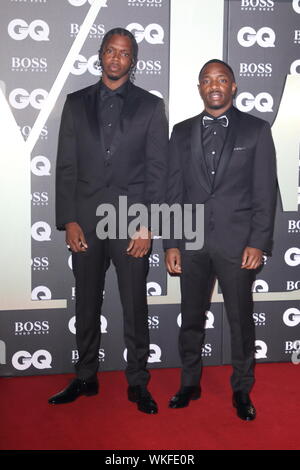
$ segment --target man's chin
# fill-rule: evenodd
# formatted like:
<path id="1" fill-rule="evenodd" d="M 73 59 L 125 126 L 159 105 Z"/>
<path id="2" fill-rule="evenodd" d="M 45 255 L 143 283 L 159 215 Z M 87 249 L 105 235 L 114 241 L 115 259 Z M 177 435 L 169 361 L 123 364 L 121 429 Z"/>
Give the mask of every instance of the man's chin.
<path id="1" fill-rule="evenodd" d="M 116 75 L 107 75 L 109 79 L 113 81 L 118 81 L 121 77 L 122 79 L 122 76 Z"/>

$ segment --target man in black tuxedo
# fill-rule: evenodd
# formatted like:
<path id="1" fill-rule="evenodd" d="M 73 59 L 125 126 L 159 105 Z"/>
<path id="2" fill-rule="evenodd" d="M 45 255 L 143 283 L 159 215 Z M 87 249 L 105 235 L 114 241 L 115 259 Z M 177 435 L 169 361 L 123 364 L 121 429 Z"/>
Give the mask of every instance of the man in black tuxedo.
<path id="1" fill-rule="evenodd" d="M 147 388 L 149 373 L 146 368 L 149 354 L 149 341 L 146 284 L 149 251 L 151 247 L 151 233 L 147 227 L 139 227 L 133 237 L 124 239 L 109 234 L 108 238 L 100 239 L 96 233 L 97 220 L 96 211 L 99 204 L 111 204 L 116 211 L 116 220 L 119 220 L 119 196 L 128 196 L 127 204 L 140 203 L 149 208 L 150 204 L 164 201 L 167 172 L 168 129 L 163 100 L 134 85 L 130 79 L 136 67 L 138 50 L 137 42 L 130 32 L 122 28 L 114 28 L 105 35 L 99 53 L 99 58 L 102 69 L 102 78 L 98 83 L 68 95 L 62 115 L 58 148 L 56 190 L 56 215 L 58 228 L 66 229 L 66 242 L 72 251 L 73 270 L 76 282 L 76 336 L 79 358 L 76 368 L 77 376 L 65 390 L 50 398 L 49 402 L 53 404 L 69 403 L 82 395 L 95 395 L 98 391 L 97 373 L 99 364 L 98 357 L 100 342 L 100 320 L 105 274 L 111 259 L 116 268 L 124 318 L 124 337 L 127 350 L 127 362 L 126 375 L 128 382 L 128 399 L 137 404 L 139 410 L 151 414 L 157 413 L 157 406 Z"/>
<path id="2" fill-rule="evenodd" d="M 199 89 L 205 108 L 201 114 L 176 125 L 173 130 L 170 147 L 168 203 L 204 204 L 204 244 L 201 250 L 187 251 L 183 240 L 165 240 L 167 271 L 181 276 L 182 311 L 182 323 L 179 339 L 179 346 L 182 363 L 181 387 L 169 404 L 170 409 L 186 407 L 190 401 L 200 397 L 200 379 L 202 370 L 201 349 L 204 340 L 205 312 L 208 308 L 214 282 L 217 277 L 221 287 L 230 326 L 233 373 L 231 380 L 233 392 L 233 403 L 240 418 L 246 420 L 255 420 L 256 412 L 249 396 L 254 380 L 255 332 L 253 318 L 252 288 L 255 272 L 262 262 L 263 255 L 271 250 L 276 194 L 276 175 L 275 152 L 269 124 L 265 121 L 239 111 L 233 105 L 233 98 L 237 89 L 233 71 L 229 65 L 219 60 L 211 60 L 204 65 L 199 75 Z"/>

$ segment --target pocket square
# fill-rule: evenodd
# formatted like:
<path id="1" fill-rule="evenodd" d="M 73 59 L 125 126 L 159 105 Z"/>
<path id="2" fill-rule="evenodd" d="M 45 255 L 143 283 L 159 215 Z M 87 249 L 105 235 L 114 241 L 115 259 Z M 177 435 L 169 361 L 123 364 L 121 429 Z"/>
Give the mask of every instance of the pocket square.
<path id="1" fill-rule="evenodd" d="M 241 151 L 246 150 L 246 147 L 236 147 L 232 150 L 237 151 Z"/>

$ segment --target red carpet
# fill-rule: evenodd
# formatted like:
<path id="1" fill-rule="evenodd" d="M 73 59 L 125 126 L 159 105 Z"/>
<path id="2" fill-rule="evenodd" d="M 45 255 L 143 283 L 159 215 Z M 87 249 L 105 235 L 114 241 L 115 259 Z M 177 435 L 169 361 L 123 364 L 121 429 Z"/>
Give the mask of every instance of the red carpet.
<path id="1" fill-rule="evenodd" d="M 231 404 L 231 393 L 229 382 L 231 368 L 227 366 L 205 367 L 202 381 L 203 395 L 200 400 L 192 402 L 188 408 L 180 410 L 171 410 L 167 408 L 168 399 L 177 389 L 179 377 L 179 369 L 153 370 L 150 389 L 159 405 L 159 415 L 150 416 L 138 412 L 135 405 L 127 401 L 125 376 L 120 372 L 107 372 L 101 374 L 101 394 L 94 397 L 81 397 L 75 402 L 67 405 L 55 406 L 48 405 L 47 400 L 49 396 L 63 388 L 71 376 L 58 375 L 0 379 L 0 450 L 92 450 L 96 449 L 113 450 L 159 450 L 260 449 L 300 449 L 299 421 L 300 417 L 300 366 L 288 364 L 261 364 L 256 367 L 256 385 L 251 395 L 257 409 L 257 419 L 253 422 L 244 422 L 238 419 Z"/>

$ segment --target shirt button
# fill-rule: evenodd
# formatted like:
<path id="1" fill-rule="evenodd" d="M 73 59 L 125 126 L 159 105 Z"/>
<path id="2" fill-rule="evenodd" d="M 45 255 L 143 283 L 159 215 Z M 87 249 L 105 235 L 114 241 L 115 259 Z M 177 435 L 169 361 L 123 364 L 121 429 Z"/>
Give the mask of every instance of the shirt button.
<path id="1" fill-rule="evenodd" d="M 108 127 L 111 127 L 112 125 L 112 123 L 108 123 Z"/>
<path id="2" fill-rule="evenodd" d="M 109 156 L 111 152 L 110 149 L 106 149 L 106 152 Z"/>
<path id="3" fill-rule="evenodd" d="M 215 155 L 216 152 L 214 151 L 212 151 L 212 155 Z"/>
<path id="4" fill-rule="evenodd" d="M 211 174 L 214 175 L 215 173 L 215 171 L 212 171 Z"/>
<path id="5" fill-rule="evenodd" d="M 215 131 L 214 130 L 213 135 L 216 135 L 218 133 Z"/>

